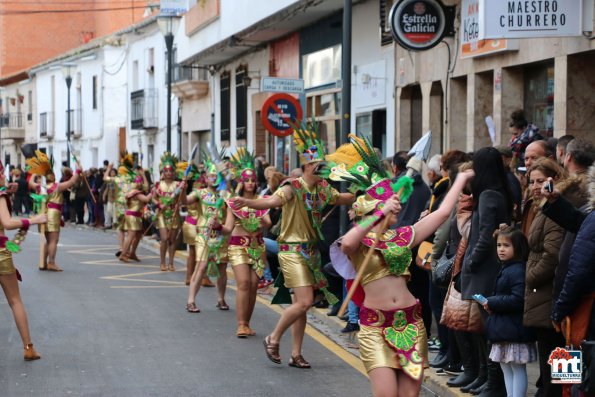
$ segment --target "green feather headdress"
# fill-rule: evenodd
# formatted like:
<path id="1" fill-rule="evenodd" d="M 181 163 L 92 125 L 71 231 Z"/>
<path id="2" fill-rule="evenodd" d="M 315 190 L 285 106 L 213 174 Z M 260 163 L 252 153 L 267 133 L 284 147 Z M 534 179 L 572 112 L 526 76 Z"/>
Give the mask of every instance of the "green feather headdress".
<path id="1" fill-rule="evenodd" d="M 163 171 L 166 167 L 170 167 L 175 170 L 178 160 L 176 156 L 169 152 L 164 152 L 160 159 L 160 171 Z"/>
<path id="2" fill-rule="evenodd" d="M 245 148 L 238 148 L 237 152 L 231 157 L 230 161 L 233 167 L 234 175 L 237 179 L 241 182 L 247 179 L 254 178 L 256 174 L 255 167 L 255 156 Z"/>
<path id="3" fill-rule="evenodd" d="M 352 207 L 358 216 L 364 215 L 376 209 L 394 194 L 399 194 L 402 202 L 406 202 L 412 191 L 412 179 L 404 176 L 395 182 L 391 181 L 387 172 L 368 138 L 359 138 L 352 134 L 350 134 L 350 143 L 342 145 L 335 153 L 326 156 L 326 160 L 330 163 L 330 180 L 347 182 L 351 185 L 349 189 L 358 196 Z"/>
<path id="4" fill-rule="evenodd" d="M 319 128 L 318 124 L 315 120 L 311 120 L 309 123 L 291 124 L 294 131 L 293 138 L 296 148 L 300 156 L 300 161 L 302 165 L 305 164 L 324 161 L 326 151 L 323 143 L 319 136 Z"/>

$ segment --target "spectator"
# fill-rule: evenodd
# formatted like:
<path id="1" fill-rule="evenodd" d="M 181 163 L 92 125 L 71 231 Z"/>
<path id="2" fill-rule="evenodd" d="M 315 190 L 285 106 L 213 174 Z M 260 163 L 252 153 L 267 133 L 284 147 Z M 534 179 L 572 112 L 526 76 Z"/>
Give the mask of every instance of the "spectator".
<path id="1" fill-rule="evenodd" d="M 534 141 L 541 140 L 544 138 L 539 134 L 539 129 L 534 125 L 529 123 L 525 117 L 524 111 L 521 108 L 511 113 L 511 120 L 509 124 L 509 131 L 512 133 L 508 145 L 513 150 L 513 165 L 516 169 L 517 166 L 525 166 L 525 152 L 528 145 Z"/>
<path id="2" fill-rule="evenodd" d="M 573 140 L 575 136 L 567 134 L 559 138 L 557 143 L 556 150 L 556 159 L 560 165 L 563 165 L 566 152 L 566 148 L 569 142 Z"/>
<path id="3" fill-rule="evenodd" d="M 564 236 L 564 229 L 545 216 L 539 209 L 538 202 L 542 199 L 541 190 L 544 182 L 549 178 L 559 181 L 564 176 L 564 172 L 554 159 L 543 158 L 536 161 L 528 171 L 529 186 L 534 201 L 530 210 L 536 213 L 527 235 L 530 251 L 526 269 L 525 305 L 523 320 L 525 326 L 534 327 L 537 339 L 541 386 L 540 390 L 544 396 L 550 396 L 561 395 L 561 385 L 551 384 L 550 371 L 548 358 L 552 350 L 558 347 L 563 347 L 565 342 L 561 336 L 555 332 L 550 319 L 552 307 L 555 274 L 558 263 L 558 255 Z"/>
<path id="4" fill-rule="evenodd" d="M 520 219 L 521 208 L 522 204 L 522 188 L 520 183 L 516 176 L 513 173 L 511 169 L 511 163 L 513 155 L 512 151 L 509 147 L 502 145 L 494 147 L 500 152 L 505 167 L 507 179 L 512 192 L 515 206 L 514 216 L 515 220 Z"/>
<path id="5" fill-rule="evenodd" d="M 29 188 L 28 183 L 25 176 L 18 168 L 13 171 L 13 178 L 14 182 L 18 184 L 17 190 L 14 196 L 13 205 L 15 215 L 20 216 L 23 212 L 23 206 L 25 209 L 24 214 L 28 217 L 31 210 L 31 205 L 29 195 Z"/>
<path id="6" fill-rule="evenodd" d="M 110 181 L 103 184 L 103 192 L 102 196 L 105 209 L 104 213 L 105 217 L 104 229 L 111 229 L 113 226 L 115 215 L 114 210 L 115 212 L 116 186 L 114 181 Z M 115 178 L 117 174 L 116 169 L 111 169 L 109 175 L 110 177 Z"/>
<path id="7" fill-rule="evenodd" d="M 398 151 L 393 157 L 392 162 L 393 174 L 396 179 L 406 173 L 406 167 L 408 156 L 406 151 Z"/>

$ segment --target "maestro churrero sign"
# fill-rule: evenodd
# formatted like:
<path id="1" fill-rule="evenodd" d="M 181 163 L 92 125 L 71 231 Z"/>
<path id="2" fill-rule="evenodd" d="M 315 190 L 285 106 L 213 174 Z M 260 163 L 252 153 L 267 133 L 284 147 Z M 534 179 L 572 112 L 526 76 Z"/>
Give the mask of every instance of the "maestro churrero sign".
<path id="1" fill-rule="evenodd" d="M 446 34 L 447 30 L 447 18 L 445 9 L 439 1 L 433 0 L 401 0 L 392 6 L 389 16 L 392 34 L 399 45 L 410 50 L 419 51 L 430 49 L 438 44 Z"/>

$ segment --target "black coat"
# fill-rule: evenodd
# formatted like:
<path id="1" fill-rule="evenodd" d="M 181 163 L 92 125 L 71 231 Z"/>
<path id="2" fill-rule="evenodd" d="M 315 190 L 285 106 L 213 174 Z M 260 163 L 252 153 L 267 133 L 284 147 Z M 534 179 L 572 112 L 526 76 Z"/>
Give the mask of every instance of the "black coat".
<path id="1" fill-rule="evenodd" d="M 493 236 L 494 231 L 503 223 L 510 224 L 510 216 L 505 196 L 500 192 L 493 190 L 485 190 L 479 195 L 477 207 L 473 209 L 471 228 L 461 274 L 462 299 L 472 299 L 473 294 L 491 295 L 494 290 L 495 280 L 501 269 L 501 265 L 496 253 L 496 247 Z"/>
<path id="2" fill-rule="evenodd" d="M 504 264 L 501 271 L 496 279 L 496 284 L 493 296 L 488 297 L 488 306 L 492 314 L 488 317 L 486 325 L 487 339 L 492 342 L 505 342 L 520 343 L 531 342 L 536 340 L 530 330 L 523 326 L 523 322 L 525 279 L 525 264 L 521 262 L 509 262 Z"/>
<path id="3" fill-rule="evenodd" d="M 552 309 L 552 318 L 555 322 L 559 323 L 574 310 L 584 296 L 595 292 L 595 212 L 591 212 L 583 222 L 575 240 L 570 258 L 568 271 L 560 294 Z M 589 332 L 588 330 L 587 339 L 591 340 L 595 340 L 595 304 L 591 313 Z"/>

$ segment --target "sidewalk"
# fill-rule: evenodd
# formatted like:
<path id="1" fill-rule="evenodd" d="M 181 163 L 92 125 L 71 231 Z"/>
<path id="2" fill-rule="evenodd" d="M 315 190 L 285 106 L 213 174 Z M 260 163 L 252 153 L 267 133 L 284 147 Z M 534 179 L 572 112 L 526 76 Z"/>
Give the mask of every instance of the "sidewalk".
<path id="1" fill-rule="evenodd" d="M 312 308 L 308 313 L 308 324 L 338 345 L 342 349 L 357 358 L 359 363 L 359 357 L 356 333 L 344 334 L 340 332 L 345 327 L 345 323 L 335 316 L 331 317 L 325 315 L 329 309 L 322 309 Z M 434 369 L 430 368 L 424 372 L 424 381 L 422 387 L 424 390 L 425 395 L 433 395 L 443 397 L 468 396 L 472 395 L 463 393 L 457 388 L 448 387 L 446 383 L 451 376 L 439 376 Z M 535 383 L 539 375 L 539 370 L 538 363 L 536 362 L 527 365 L 527 370 L 529 382 L 529 387 L 527 391 L 527 395 L 532 396 L 537 391 Z M 142 247 L 154 252 L 159 252 L 159 242 L 145 237 L 141 241 Z M 258 296 L 263 299 L 269 301 L 273 298 L 274 287 L 270 286 L 266 289 L 258 291 Z M 176 263 L 185 267 L 188 255 L 186 251 L 178 250 L 176 253 Z M 234 283 L 234 276 L 230 266 L 227 268 L 229 283 Z M 437 353 L 430 352 L 430 362 Z M 433 324 L 432 334 L 436 335 L 435 324 Z M 115 234 L 114 230 L 109 229 L 105 231 Z M 103 231 L 100 229 L 93 229 L 99 231 Z M 281 305 L 279 307 L 283 308 L 285 306 Z"/>

